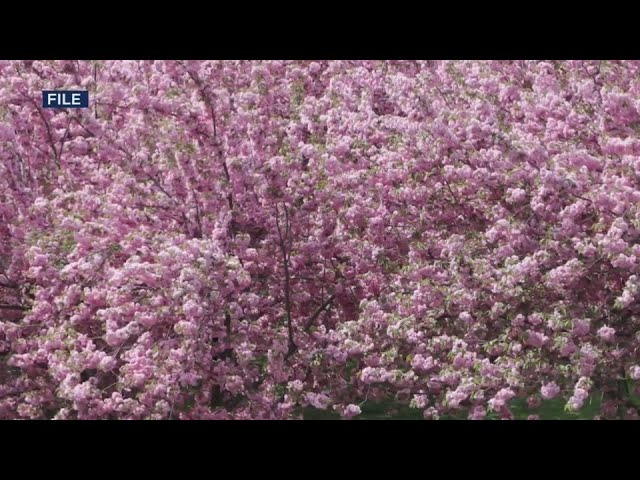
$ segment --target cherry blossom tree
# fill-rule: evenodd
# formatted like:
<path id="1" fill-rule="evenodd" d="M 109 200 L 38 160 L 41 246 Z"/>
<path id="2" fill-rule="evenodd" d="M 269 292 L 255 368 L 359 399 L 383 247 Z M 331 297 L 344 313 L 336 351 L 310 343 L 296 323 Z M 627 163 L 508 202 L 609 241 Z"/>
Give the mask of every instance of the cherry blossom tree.
<path id="1" fill-rule="evenodd" d="M 580 410 L 594 395 L 602 399 L 599 418 L 637 418 L 640 372 L 640 243 L 640 62 L 623 61 L 0 61 L 0 418 L 109 419 L 298 419 L 306 407 L 333 411 L 346 418 L 358 417 L 365 402 L 387 399 L 421 410 L 425 417 L 512 418 L 511 402 L 521 398 L 534 410 L 544 401 L 561 398 L 568 410 Z M 91 93 L 89 109 L 43 109 L 42 90 L 86 89 Z"/>

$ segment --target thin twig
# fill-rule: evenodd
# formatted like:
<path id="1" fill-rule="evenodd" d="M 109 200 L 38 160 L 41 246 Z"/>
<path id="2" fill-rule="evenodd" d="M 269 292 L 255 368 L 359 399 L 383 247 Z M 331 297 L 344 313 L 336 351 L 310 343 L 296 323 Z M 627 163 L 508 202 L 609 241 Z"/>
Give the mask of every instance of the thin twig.
<path id="1" fill-rule="evenodd" d="M 306 323 L 305 327 L 305 331 L 308 332 L 312 326 L 314 322 L 319 316 L 323 311 L 328 310 L 334 300 L 335 294 L 332 294 L 325 302 L 320 305 Z"/>
<path id="2" fill-rule="evenodd" d="M 20 305 L 0 304 L 0 309 L 8 310 L 12 310 L 27 311 L 28 309 L 27 307 Z"/>
<path id="3" fill-rule="evenodd" d="M 280 226 L 280 219 L 278 206 L 276 202 L 275 208 L 276 216 L 276 224 L 279 240 L 279 244 L 282 256 L 282 262 L 284 274 L 284 287 L 285 307 L 288 335 L 288 350 L 285 356 L 285 359 L 289 358 L 297 349 L 294 339 L 292 322 L 290 292 L 289 255 L 287 251 L 286 240 L 283 236 Z M 288 222 L 288 214 L 285 206 L 285 214 Z M 289 224 L 286 227 L 286 232 L 289 232 Z"/>

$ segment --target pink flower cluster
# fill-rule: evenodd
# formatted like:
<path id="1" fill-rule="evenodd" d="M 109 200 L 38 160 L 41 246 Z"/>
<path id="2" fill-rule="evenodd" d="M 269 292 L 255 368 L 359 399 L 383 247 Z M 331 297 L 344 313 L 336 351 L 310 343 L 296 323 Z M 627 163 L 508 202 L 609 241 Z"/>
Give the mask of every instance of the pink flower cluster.
<path id="1" fill-rule="evenodd" d="M 299 419 L 308 408 L 328 410 L 350 419 L 359 416 L 364 402 L 390 400 L 419 409 L 430 420 L 449 416 L 513 418 L 512 402 L 528 399 L 533 420 L 540 401 L 556 398 L 578 411 L 595 395 L 603 397 L 600 418 L 631 418 L 638 416 L 630 396 L 640 382 L 640 102 L 640 62 L 625 61 L 0 61 L 0 418 L 113 419 Z M 90 90 L 89 110 L 42 109 L 41 91 L 58 88 Z"/>

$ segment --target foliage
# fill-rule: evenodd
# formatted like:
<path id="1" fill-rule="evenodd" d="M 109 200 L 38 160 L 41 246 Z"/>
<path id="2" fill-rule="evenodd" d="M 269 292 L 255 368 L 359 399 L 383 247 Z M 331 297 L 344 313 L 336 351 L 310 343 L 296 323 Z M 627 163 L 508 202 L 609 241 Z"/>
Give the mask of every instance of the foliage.
<path id="1" fill-rule="evenodd" d="M 391 397 L 397 409 L 425 418 L 513 418 L 525 402 L 530 408 L 552 398 L 569 411 L 583 411 L 593 398 L 600 398 L 588 415 L 603 418 L 636 418 L 639 379 L 640 203 L 640 62 L 465 61 L 445 62 L 421 61 L 0 61 L 0 418 L 255 419 L 300 418 L 310 407 L 350 418 Z M 91 108 L 84 110 L 41 109 L 41 90 L 88 89 Z"/>

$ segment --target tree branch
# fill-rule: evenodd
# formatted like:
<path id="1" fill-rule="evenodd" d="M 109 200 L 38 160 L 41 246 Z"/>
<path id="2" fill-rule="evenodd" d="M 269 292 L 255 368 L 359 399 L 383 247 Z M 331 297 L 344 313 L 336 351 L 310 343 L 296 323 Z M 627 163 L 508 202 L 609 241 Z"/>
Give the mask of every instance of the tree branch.
<path id="1" fill-rule="evenodd" d="M 336 294 L 332 294 L 324 303 L 319 306 L 313 314 L 308 320 L 305 326 L 305 332 L 309 331 L 315 321 L 323 311 L 328 310 L 333 302 L 335 295 Z"/>
<path id="2" fill-rule="evenodd" d="M 0 304 L 0 310 L 10 310 L 27 311 L 28 309 L 27 307 L 20 305 Z"/>
<path id="3" fill-rule="evenodd" d="M 207 106 L 209 110 L 211 118 L 213 131 L 213 143 L 216 148 L 216 150 L 220 157 L 226 181 L 230 184 L 231 181 L 227 163 L 219 148 L 220 144 L 218 139 L 217 130 L 217 119 L 213 103 L 206 92 L 202 81 L 195 72 L 186 69 L 189 76 L 196 85 L 199 91 L 201 97 Z M 231 191 L 226 195 L 230 210 L 234 208 L 233 196 Z"/>
<path id="4" fill-rule="evenodd" d="M 289 255 L 287 251 L 286 240 L 283 236 L 280 226 L 280 217 L 277 202 L 275 206 L 276 218 L 276 224 L 278 235 L 280 248 L 282 256 L 282 263 L 284 274 L 284 287 L 285 307 L 288 335 L 288 350 L 285 356 L 285 360 L 298 350 L 294 340 L 292 321 L 290 291 Z M 285 206 L 285 214 L 287 219 L 286 232 L 288 233 L 290 230 L 287 211 Z"/>
<path id="5" fill-rule="evenodd" d="M 446 187 L 450 193 L 453 198 L 454 202 L 456 205 L 460 205 L 460 204 L 457 197 L 451 188 L 447 180 L 443 180 Z"/>

